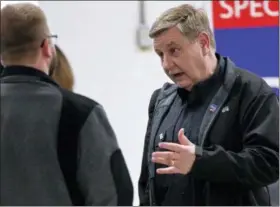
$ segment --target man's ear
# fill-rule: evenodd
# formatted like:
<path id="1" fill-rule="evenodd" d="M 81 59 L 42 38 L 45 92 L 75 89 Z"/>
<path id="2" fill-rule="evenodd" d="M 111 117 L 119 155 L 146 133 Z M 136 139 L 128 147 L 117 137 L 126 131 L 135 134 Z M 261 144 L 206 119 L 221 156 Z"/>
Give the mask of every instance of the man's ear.
<path id="1" fill-rule="evenodd" d="M 49 58 L 52 56 L 52 51 L 50 39 L 47 38 L 43 41 L 42 48 L 43 55 Z"/>
<path id="2" fill-rule="evenodd" d="M 209 35 L 205 32 L 201 32 L 198 37 L 198 40 L 202 50 L 203 54 L 203 55 L 207 55 L 209 53 L 210 49 L 210 39 Z"/>

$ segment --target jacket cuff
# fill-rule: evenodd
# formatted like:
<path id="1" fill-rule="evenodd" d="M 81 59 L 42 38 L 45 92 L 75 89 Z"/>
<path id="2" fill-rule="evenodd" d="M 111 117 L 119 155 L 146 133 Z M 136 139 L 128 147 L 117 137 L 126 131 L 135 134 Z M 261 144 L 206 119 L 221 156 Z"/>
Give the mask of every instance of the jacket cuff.
<path id="1" fill-rule="evenodd" d="M 195 146 L 195 152 L 196 158 L 193 164 L 191 171 L 191 173 L 195 173 L 199 172 L 201 167 L 200 167 L 202 163 L 203 155 L 203 148 L 200 146 Z"/>
<path id="2" fill-rule="evenodd" d="M 203 154 L 203 148 L 200 146 L 195 146 L 195 154 L 197 158 L 202 156 Z"/>

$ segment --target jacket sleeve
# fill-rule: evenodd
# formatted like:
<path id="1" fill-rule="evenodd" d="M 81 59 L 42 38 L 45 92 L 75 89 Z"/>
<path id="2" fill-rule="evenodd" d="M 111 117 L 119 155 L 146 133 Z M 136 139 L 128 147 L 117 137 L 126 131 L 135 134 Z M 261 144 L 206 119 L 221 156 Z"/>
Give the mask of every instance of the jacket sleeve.
<path id="1" fill-rule="evenodd" d="M 159 89 L 155 91 L 152 96 L 149 105 L 149 116 L 147 128 L 145 136 L 144 148 L 143 152 L 141 169 L 140 176 L 138 183 L 138 192 L 139 196 L 140 206 L 149 206 L 150 204 L 149 200 L 148 185 L 148 176 L 149 178 L 148 169 L 148 164 L 147 160 L 148 160 L 147 156 L 148 150 L 148 146 L 150 138 L 152 122 L 153 114 L 155 105 L 160 89 Z"/>
<path id="2" fill-rule="evenodd" d="M 244 117 L 243 115 L 241 126 L 243 134 L 243 144 L 244 148 L 241 152 L 237 153 L 225 150 L 222 146 L 214 145 L 204 148 L 197 147 L 197 151 L 201 152 L 200 156 L 197 156 L 191 172 L 194 176 L 200 179 L 204 179 L 210 182 L 226 182 L 237 183 L 243 186 L 252 187 L 259 187 L 266 186 L 278 180 L 279 176 L 279 106 L 276 94 L 273 93 L 257 95 L 257 97 L 249 104 Z"/>
<path id="3" fill-rule="evenodd" d="M 132 206 L 133 202 L 133 188 L 131 179 L 123 156 L 117 142 L 116 137 L 104 111 L 101 105 L 97 105 L 89 115 L 80 133 L 80 140 L 77 177 L 80 189 L 86 201 L 86 205 L 103 206 Z"/>

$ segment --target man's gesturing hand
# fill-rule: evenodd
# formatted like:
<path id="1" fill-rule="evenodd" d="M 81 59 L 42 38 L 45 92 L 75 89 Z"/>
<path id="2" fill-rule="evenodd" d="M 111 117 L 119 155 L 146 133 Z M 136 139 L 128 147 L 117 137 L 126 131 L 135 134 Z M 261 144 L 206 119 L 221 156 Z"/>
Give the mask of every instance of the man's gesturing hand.
<path id="1" fill-rule="evenodd" d="M 168 150 L 169 151 L 165 151 L 155 152 L 152 155 L 152 162 L 160 164 L 166 165 L 169 167 L 157 169 L 157 173 L 160 174 L 186 174 L 190 171 L 195 160 L 195 145 L 191 142 L 189 140 L 184 134 L 184 129 L 180 129 L 179 133 L 178 131 L 178 137 L 179 143 L 180 144 L 167 142 L 159 143 L 160 148 Z"/>

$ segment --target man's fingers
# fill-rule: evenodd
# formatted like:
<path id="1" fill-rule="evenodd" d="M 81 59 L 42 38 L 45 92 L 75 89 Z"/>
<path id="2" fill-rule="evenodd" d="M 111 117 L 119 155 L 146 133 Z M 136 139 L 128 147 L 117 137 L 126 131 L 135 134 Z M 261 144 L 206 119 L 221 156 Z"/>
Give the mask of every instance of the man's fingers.
<path id="1" fill-rule="evenodd" d="M 152 157 L 152 162 L 159 164 L 168 165 L 166 166 L 170 165 L 169 160 L 163 158 L 157 157 Z"/>
<path id="2" fill-rule="evenodd" d="M 180 156 L 178 153 L 166 151 L 164 152 L 154 152 L 152 155 L 152 157 L 159 158 L 169 159 L 173 160 L 177 160 L 181 157 Z"/>
<path id="3" fill-rule="evenodd" d="M 176 152 L 178 153 L 184 151 L 184 146 L 183 146 L 179 144 L 167 142 L 161 142 L 163 143 L 159 143 L 159 147 L 163 149 L 164 149 Z"/>
<path id="4" fill-rule="evenodd" d="M 192 144 L 189 140 L 184 134 L 184 128 L 181 128 L 178 133 L 178 140 L 180 144 L 184 145 L 188 145 Z"/>
<path id="5" fill-rule="evenodd" d="M 173 166 L 169 166 L 171 167 L 161 168 L 157 169 L 157 173 L 160 174 L 176 174 L 180 172 L 179 169 Z"/>

